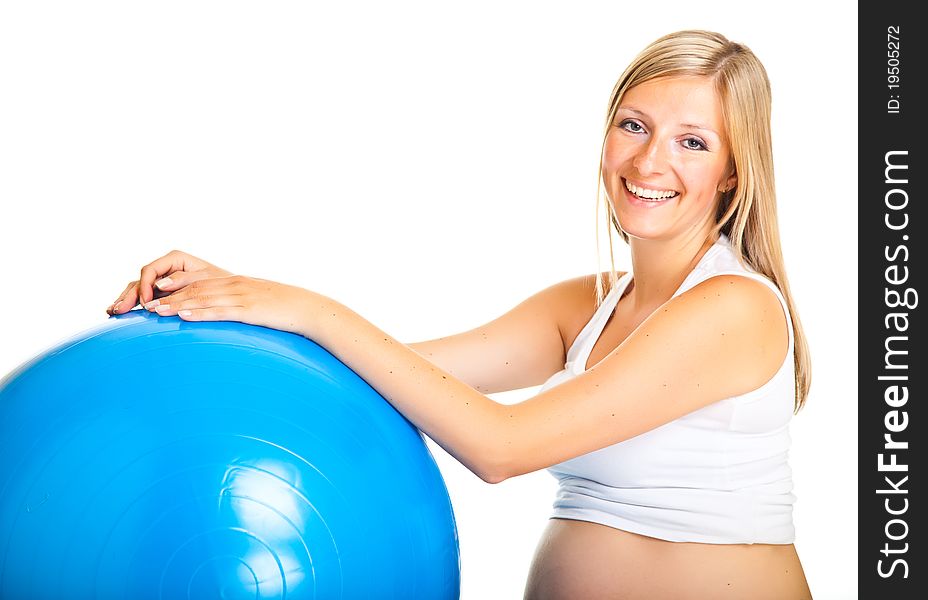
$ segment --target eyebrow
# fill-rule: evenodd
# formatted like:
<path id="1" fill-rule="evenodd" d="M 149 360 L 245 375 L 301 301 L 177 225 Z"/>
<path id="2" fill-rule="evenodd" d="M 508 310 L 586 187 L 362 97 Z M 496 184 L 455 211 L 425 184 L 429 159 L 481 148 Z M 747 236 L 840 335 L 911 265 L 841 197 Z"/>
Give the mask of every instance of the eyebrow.
<path id="1" fill-rule="evenodd" d="M 698 124 L 682 123 L 681 126 L 685 128 L 698 129 L 712 133 L 721 138 L 721 135 L 713 129 L 707 126 Z M 620 107 L 616 110 L 626 111 L 642 116 L 647 117 L 647 114 L 639 110 L 628 107 Z"/>

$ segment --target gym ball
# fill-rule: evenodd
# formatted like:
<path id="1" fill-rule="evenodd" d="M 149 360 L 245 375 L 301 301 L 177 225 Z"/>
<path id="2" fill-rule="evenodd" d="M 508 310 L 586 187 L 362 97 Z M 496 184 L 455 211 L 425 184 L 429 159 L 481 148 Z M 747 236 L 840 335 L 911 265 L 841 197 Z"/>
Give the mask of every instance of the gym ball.
<path id="1" fill-rule="evenodd" d="M 144 599 L 212 598 L 249 599 L 459 598 L 460 562 L 457 530 L 448 491 L 421 433 L 362 379 L 316 343 L 296 334 L 234 322 L 189 322 L 136 309 L 61 342 L 20 366 L 0 381 L 0 598 L 39 600 L 55 598 Z"/>

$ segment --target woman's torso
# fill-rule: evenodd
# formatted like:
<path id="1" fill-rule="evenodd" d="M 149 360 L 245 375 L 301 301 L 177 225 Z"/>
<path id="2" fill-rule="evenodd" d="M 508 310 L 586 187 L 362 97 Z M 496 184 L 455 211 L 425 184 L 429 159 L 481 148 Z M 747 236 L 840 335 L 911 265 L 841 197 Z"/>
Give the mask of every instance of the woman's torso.
<path id="1" fill-rule="evenodd" d="M 639 533 L 624 530 L 622 522 L 612 525 L 584 520 L 584 516 L 558 518 L 557 512 L 551 519 L 539 543 L 526 586 L 526 597 L 535 600 L 550 598 L 621 598 L 625 599 L 694 598 L 807 598 L 811 597 L 794 545 L 790 543 L 704 543 L 661 539 L 647 535 L 645 526 L 639 527 Z M 647 316 L 630 313 L 630 303 L 613 300 L 614 311 L 593 317 L 606 318 L 605 327 L 590 320 L 565 325 L 564 331 L 576 332 L 567 344 L 569 361 L 563 373 L 571 370 L 570 358 L 576 363 L 573 375 L 597 364 L 625 339 Z M 791 535 L 791 520 L 786 524 L 779 515 L 780 536 Z M 593 453 L 577 459 L 581 470 L 585 461 L 595 460 Z M 564 481 L 572 478 L 557 472 L 562 479 L 559 500 L 563 500 Z M 593 482 L 578 478 L 576 487 L 592 486 Z M 570 474 L 569 462 L 555 466 Z M 589 314 L 592 307 L 587 306 L 576 314 Z M 592 334 L 592 340 L 576 339 L 584 334 Z M 617 290 L 623 298 L 627 292 L 620 284 Z M 717 254 L 722 251 L 718 245 L 709 250 Z M 792 374 L 779 373 L 780 379 Z M 562 379 L 571 373 L 548 380 Z M 790 334 L 790 360 L 792 347 Z"/>

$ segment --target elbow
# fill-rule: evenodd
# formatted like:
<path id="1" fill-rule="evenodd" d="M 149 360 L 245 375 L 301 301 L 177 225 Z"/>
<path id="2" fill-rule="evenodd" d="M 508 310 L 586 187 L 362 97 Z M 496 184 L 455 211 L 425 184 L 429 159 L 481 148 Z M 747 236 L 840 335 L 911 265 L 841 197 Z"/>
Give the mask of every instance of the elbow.
<path id="1" fill-rule="evenodd" d="M 480 476 L 482 480 L 489 484 L 497 484 L 505 481 L 508 477 L 498 472 L 488 472 L 490 473 L 485 473 Z"/>
<path id="2" fill-rule="evenodd" d="M 510 478 L 511 476 L 507 461 L 501 459 L 501 455 L 497 453 L 488 460 L 483 462 L 483 467 L 478 475 L 485 482 L 491 484 L 498 484 Z"/>
<path id="3" fill-rule="evenodd" d="M 487 426 L 480 428 L 474 454 L 475 464 L 478 468 L 473 471 L 485 482 L 491 484 L 498 484 L 514 476 L 512 468 L 513 462 L 512 444 L 507 417 L 499 410 L 505 407 L 496 403 L 490 405 L 495 411 Z"/>

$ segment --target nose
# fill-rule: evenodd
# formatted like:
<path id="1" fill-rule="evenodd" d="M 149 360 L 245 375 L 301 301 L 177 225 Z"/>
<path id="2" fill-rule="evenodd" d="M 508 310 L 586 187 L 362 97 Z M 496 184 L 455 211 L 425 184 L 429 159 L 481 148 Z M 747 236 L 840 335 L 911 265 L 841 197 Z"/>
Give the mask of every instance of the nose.
<path id="1" fill-rule="evenodd" d="M 666 167 L 666 158 L 664 148 L 665 146 L 657 136 L 653 136 L 644 144 L 642 144 L 633 162 L 634 166 L 643 176 L 662 173 Z"/>

